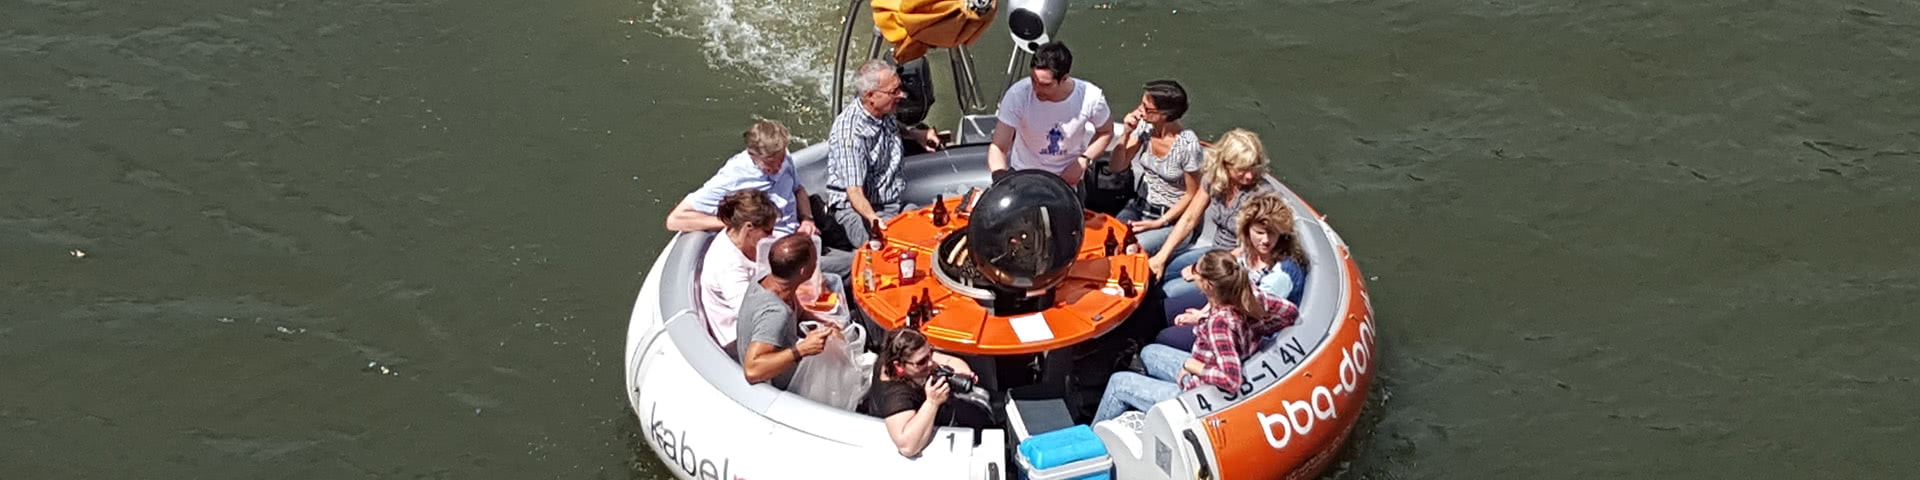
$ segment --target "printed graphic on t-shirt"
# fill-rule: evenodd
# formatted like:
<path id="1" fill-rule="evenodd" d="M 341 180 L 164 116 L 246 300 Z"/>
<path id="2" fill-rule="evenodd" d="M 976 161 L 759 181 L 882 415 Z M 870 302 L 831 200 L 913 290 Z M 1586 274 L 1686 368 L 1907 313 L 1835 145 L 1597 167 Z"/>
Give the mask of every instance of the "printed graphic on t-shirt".
<path id="1" fill-rule="evenodd" d="M 1064 131 L 1059 123 L 1049 130 L 1047 135 L 1048 141 L 1048 145 L 1040 153 L 1044 155 L 1050 155 L 1061 153 L 1060 146 L 1061 141 L 1064 137 Z"/>

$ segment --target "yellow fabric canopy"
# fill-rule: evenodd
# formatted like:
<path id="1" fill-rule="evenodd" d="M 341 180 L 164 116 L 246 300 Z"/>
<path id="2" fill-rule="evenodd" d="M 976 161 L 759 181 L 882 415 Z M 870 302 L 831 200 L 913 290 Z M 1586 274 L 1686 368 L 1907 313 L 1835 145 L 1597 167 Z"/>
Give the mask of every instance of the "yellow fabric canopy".
<path id="1" fill-rule="evenodd" d="M 969 0 L 870 0 L 875 23 L 886 39 L 895 46 L 894 54 L 896 62 L 902 63 L 922 57 L 932 47 L 948 48 L 973 43 L 991 23 L 998 4 L 992 0 L 974 0 L 975 3 L 984 3 L 984 9 L 977 11 L 968 7 Z"/>

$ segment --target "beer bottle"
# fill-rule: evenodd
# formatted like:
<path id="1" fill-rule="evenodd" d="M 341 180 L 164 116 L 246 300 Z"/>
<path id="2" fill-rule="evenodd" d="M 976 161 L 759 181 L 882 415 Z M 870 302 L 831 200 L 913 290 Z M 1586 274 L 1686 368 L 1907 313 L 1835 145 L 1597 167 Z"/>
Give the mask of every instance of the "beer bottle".
<path id="1" fill-rule="evenodd" d="M 867 222 L 867 227 L 869 238 L 867 247 L 877 256 L 881 250 L 885 248 L 886 242 L 885 235 L 879 220 L 875 219 Z"/>
<path id="2" fill-rule="evenodd" d="M 932 211 L 932 222 L 935 227 L 944 227 L 948 222 L 948 212 L 944 204 L 944 196 L 937 194 Z"/>
<path id="3" fill-rule="evenodd" d="M 1103 243 L 1105 255 L 1110 257 L 1115 255 L 1119 244 L 1116 239 L 1112 228 L 1107 228 L 1105 238 Z"/>
<path id="4" fill-rule="evenodd" d="M 930 321 L 933 314 L 934 305 L 932 302 L 930 297 L 928 288 L 923 287 L 920 299 L 923 309 L 923 319 Z"/>
<path id="5" fill-rule="evenodd" d="M 1123 293 L 1127 297 L 1134 297 L 1136 290 L 1133 281 L 1127 269 L 1123 266 L 1120 270 L 1118 281 Z"/>

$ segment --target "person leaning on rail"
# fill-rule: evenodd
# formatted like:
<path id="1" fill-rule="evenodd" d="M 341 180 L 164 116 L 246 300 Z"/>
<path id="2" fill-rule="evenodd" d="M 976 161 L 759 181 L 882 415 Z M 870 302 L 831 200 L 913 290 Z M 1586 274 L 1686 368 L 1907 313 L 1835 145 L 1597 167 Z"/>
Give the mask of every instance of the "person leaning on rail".
<path id="1" fill-rule="evenodd" d="M 721 230 L 726 225 L 716 216 L 718 205 L 724 196 L 737 190 L 752 189 L 766 191 L 781 214 L 773 228 L 779 236 L 794 233 L 817 236 L 818 232 L 809 204 L 798 200 L 807 198 L 806 191 L 799 181 L 787 149 L 789 138 L 788 129 L 777 120 L 760 120 L 743 133 L 745 149 L 727 160 L 715 175 L 699 188 L 687 195 L 670 213 L 665 222 L 666 229 L 681 232 Z"/>

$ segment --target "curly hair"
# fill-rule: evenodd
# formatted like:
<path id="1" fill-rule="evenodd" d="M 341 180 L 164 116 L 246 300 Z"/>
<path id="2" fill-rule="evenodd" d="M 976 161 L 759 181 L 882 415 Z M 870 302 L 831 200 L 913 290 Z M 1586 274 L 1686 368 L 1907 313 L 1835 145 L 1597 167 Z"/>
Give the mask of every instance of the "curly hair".
<path id="1" fill-rule="evenodd" d="M 1252 245 L 1251 231 L 1254 226 L 1262 226 L 1275 240 L 1273 250 L 1264 252 L 1256 252 L 1262 259 L 1275 263 L 1282 259 L 1290 259 L 1304 269 L 1307 265 L 1307 258 L 1301 245 L 1293 223 L 1294 211 L 1281 196 L 1273 193 L 1263 193 L 1247 199 L 1237 216 L 1236 225 L 1236 233 L 1240 245 Z"/>

